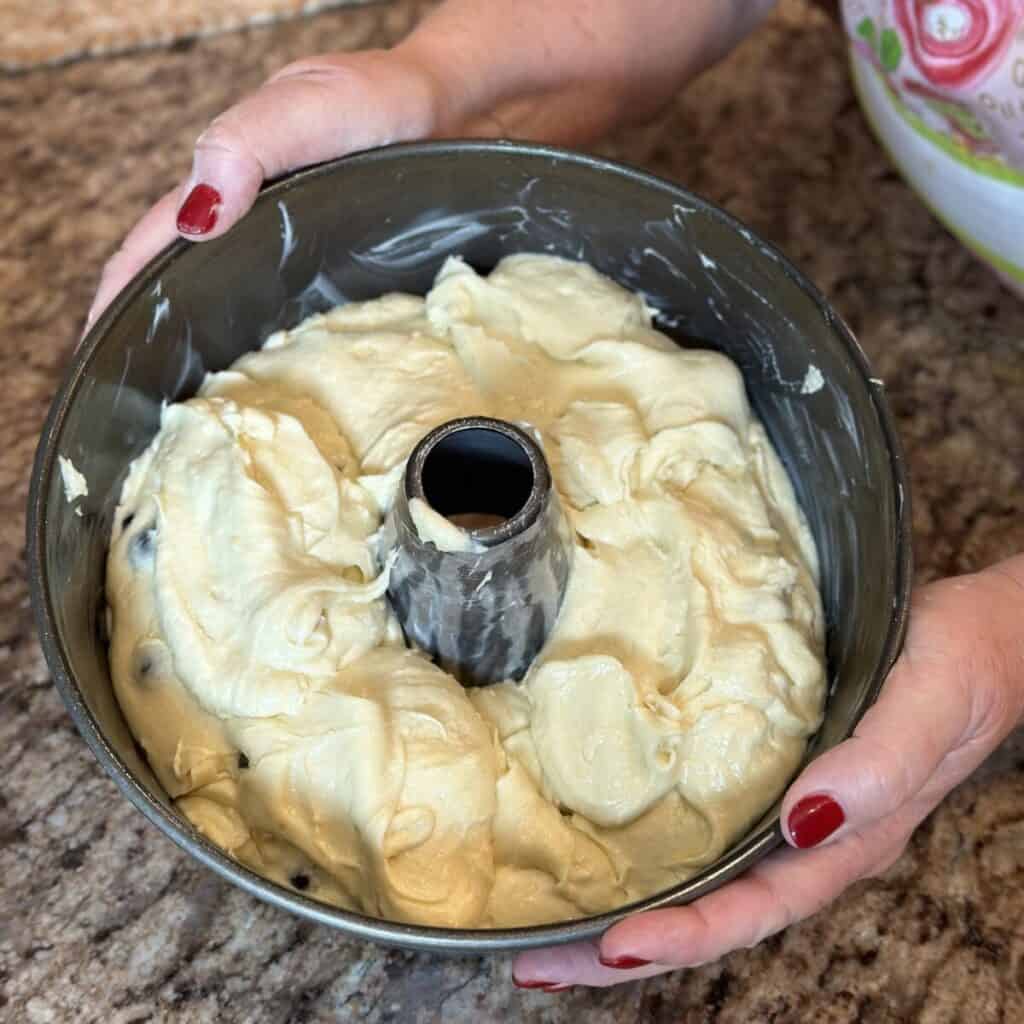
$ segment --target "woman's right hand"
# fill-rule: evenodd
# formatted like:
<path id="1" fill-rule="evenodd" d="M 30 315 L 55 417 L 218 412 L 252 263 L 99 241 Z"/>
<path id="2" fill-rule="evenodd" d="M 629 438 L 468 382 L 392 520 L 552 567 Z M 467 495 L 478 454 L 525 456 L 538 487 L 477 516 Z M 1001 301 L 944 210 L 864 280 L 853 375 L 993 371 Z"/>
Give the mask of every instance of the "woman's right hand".
<path id="1" fill-rule="evenodd" d="M 250 208 L 263 182 L 294 169 L 379 145 L 441 135 L 521 138 L 567 145 L 587 143 L 622 123 L 650 118 L 688 80 L 727 51 L 770 7 L 772 0 L 696 0 L 683 6 L 664 0 L 574 0 L 552 5 L 549 0 L 447 0 L 395 49 L 315 56 L 286 66 L 252 94 L 215 119 L 196 141 L 191 173 L 140 220 L 105 267 L 88 319 L 87 328 L 142 266 L 178 236 L 201 242 L 227 232 Z"/>

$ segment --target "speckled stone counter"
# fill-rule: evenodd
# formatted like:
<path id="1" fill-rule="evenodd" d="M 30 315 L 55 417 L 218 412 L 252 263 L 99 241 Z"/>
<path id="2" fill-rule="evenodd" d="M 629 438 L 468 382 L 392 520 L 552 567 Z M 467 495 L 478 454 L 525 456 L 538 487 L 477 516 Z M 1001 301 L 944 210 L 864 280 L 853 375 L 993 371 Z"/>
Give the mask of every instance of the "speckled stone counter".
<path id="1" fill-rule="evenodd" d="M 883 877 L 862 883 L 826 912 L 753 950 L 695 970 L 604 991 L 574 990 L 552 995 L 517 992 L 502 958 L 459 961 L 377 950 L 258 903 L 191 861 L 124 802 L 75 733 L 50 682 L 34 636 L 24 575 L 23 514 L 30 460 L 45 413 L 88 306 L 100 267 L 134 219 L 186 169 L 191 142 L 211 116 L 286 60 L 332 46 L 360 45 L 403 31 L 410 13 L 401 8 L 335 14 L 159 51 L 0 79 L 0 420 L 4 442 L 0 454 L 0 1020 L 16 1022 L 452 1021 L 725 1022 L 1007 1022 L 1024 1020 L 1024 738 L 1014 737 L 925 823 L 905 856 Z M 606 151 L 679 180 L 729 207 L 803 266 L 848 319 L 889 387 L 914 477 L 917 558 L 922 579 L 975 568 L 1024 547 L 1024 307 L 944 233 L 898 179 L 869 135 L 852 94 L 837 33 L 824 18 L 791 0 L 758 37 L 682 97 L 658 124 L 608 144 Z"/>

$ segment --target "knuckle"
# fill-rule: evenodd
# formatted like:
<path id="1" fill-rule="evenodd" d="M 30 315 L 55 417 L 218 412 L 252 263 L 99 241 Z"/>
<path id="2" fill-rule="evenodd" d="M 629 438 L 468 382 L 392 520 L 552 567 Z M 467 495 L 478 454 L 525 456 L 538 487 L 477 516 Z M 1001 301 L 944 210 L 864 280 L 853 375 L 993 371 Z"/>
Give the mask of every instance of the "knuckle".
<path id="1" fill-rule="evenodd" d="M 195 145 L 197 149 L 234 149 L 237 143 L 238 134 L 237 129 L 237 118 L 232 108 L 215 117 L 197 139 Z"/>
<path id="2" fill-rule="evenodd" d="M 837 863 L 833 876 L 834 885 L 829 900 L 833 899 L 859 881 L 876 877 L 886 871 L 898 860 L 906 846 L 911 833 L 897 817 L 890 816 L 863 831 L 856 830 L 850 833 L 835 850 L 843 855 Z"/>
<path id="3" fill-rule="evenodd" d="M 784 894 L 780 893 L 778 887 L 765 878 L 756 876 L 752 880 L 764 891 L 770 902 L 771 912 L 750 918 L 748 922 L 748 930 L 746 936 L 740 942 L 743 948 L 753 948 L 771 936 L 788 928 L 798 918 L 795 911 Z"/>
<path id="4" fill-rule="evenodd" d="M 867 805 L 878 809 L 879 813 L 899 807 L 916 792 L 918 785 L 914 770 L 906 754 L 892 749 L 884 744 L 866 730 L 859 729 L 854 738 L 858 751 L 857 785 L 867 798 Z"/>
<path id="5" fill-rule="evenodd" d="M 1020 716 L 1020 696 L 1015 688 L 1004 686 L 978 687 L 978 692 L 973 696 L 974 708 L 972 719 L 974 724 L 973 735 L 984 747 L 993 747 L 1010 733 Z M 990 663 L 981 667 L 978 678 L 1003 678 L 1009 670 L 1009 662 L 1001 653 L 993 651 L 986 660 Z"/>
<path id="6" fill-rule="evenodd" d="M 263 90 L 275 92 L 286 91 L 294 94 L 299 100 L 314 99 L 319 101 L 344 98 L 348 102 L 359 102 L 372 92 L 375 77 L 372 68 L 354 59 L 330 61 L 323 58 L 297 62 L 284 68 L 265 83 Z"/>
<path id="7" fill-rule="evenodd" d="M 908 840 L 904 839 L 879 857 L 875 861 L 865 872 L 863 876 L 866 879 L 873 879 L 881 876 L 888 872 L 902 857 L 906 849 Z"/>
<path id="8" fill-rule="evenodd" d="M 330 57 L 320 56 L 299 59 L 284 66 L 266 80 L 268 85 L 289 79 L 300 77 L 316 78 L 335 77 L 343 66 L 339 61 Z"/>
<path id="9" fill-rule="evenodd" d="M 233 164 L 240 162 L 247 166 L 257 169 L 262 177 L 264 164 L 261 158 L 261 147 L 257 140 L 253 138 L 245 106 L 246 100 L 237 107 L 233 107 L 217 116 L 197 139 L 195 145 L 195 153 L 198 158 L 205 154 L 226 159 Z"/>
<path id="10" fill-rule="evenodd" d="M 1021 687 L 1008 684 L 1021 674 L 1021 659 L 1024 654 L 1018 624 L 1023 590 L 1019 580 L 1001 566 L 955 580 L 944 581 L 944 595 L 953 605 L 949 620 L 961 624 L 955 631 L 953 658 L 955 682 L 964 705 L 970 710 L 964 736 L 993 743 L 1000 741 L 1016 724 L 1021 714 Z"/>
<path id="11" fill-rule="evenodd" d="M 1008 719 L 1011 725 L 1020 710 L 1007 687 L 999 685 L 1006 677 L 1012 644 L 1007 643 L 1007 635 L 1018 638 L 1018 631 L 1006 629 L 1006 617 L 1020 607 L 1020 583 L 1012 576 L 1008 577 L 995 569 L 934 582 L 921 589 L 915 603 L 916 623 L 908 637 L 909 659 L 922 686 L 934 687 L 937 679 L 944 689 L 942 700 L 963 717 L 961 738 L 984 731 L 998 731 Z"/>

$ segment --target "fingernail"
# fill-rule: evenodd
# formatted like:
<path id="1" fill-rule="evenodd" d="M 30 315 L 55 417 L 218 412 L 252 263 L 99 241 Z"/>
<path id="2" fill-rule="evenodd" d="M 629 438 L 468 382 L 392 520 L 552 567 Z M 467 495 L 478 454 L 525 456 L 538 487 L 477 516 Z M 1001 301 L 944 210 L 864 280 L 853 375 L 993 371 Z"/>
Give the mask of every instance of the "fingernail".
<path id="1" fill-rule="evenodd" d="M 200 183 L 193 188 L 180 208 L 177 218 L 177 227 L 180 233 L 190 235 L 201 235 L 212 231 L 216 225 L 222 200 L 220 193 L 210 185 Z"/>
<path id="2" fill-rule="evenodd" d="M 539 989 L 551 992 L 564 990 L 570 987 L 568 984 L 557 983 L 540 980 L 519 980 L 513 976 L 513 981 L 516 987 L 523 989 Z"/>
<path id="3" fill-rule="evenodd" d="M 553 993 L 567 990 L 572 987 L 570 984 L 557 984 L 553 985 L 546 985 L 541 988 L 546 993 Z"/>
<path id="4" fill-rule="evenodd" d="M 631 956 L 623 956 L 607 958 L 603 956 L 599 955 L 599 962 L 606 967 L 616 969 L 629 969 L 648 966 L 652 961 Z"/>
<path id="5" fill-rule="evenodd" d="M 832 797 L 825 794 L 814 794 L 803 798 L 793 807 L 788 819 L 788 828 L 795 846 L 804 849 L 816 846 L 833 834 L 845 822 L 845 815 L 841 807 Z"/>

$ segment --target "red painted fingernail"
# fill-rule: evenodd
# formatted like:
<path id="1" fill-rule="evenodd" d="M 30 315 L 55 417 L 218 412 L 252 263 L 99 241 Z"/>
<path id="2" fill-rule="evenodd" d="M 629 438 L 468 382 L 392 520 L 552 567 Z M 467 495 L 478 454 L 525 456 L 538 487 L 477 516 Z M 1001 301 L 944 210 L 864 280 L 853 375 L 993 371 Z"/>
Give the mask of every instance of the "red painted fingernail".
<path id="1" fill-rule="evenodd" d="M 557 983 L 542 981 L 520 981 L 513 976 L 513 981 L 516 987 L 523 989 L 540 990 L 546 993 L 551 993 L 563 991 L 572 987 L 572 985 L 567 983 Z"/>
<path id="2" fill-rule="evenodd" d="M 649 965 L 651 961 L 631 956 L 622 956 L 609 958 L 599 955 L 599 962 L 606 967 L 616 969 L 629 969 L 641 967 Z"/>
<path id="3" fill-rule="evenodd" d="M 201 235 L 212 231 L 216 225 L 222 201 L 220 193 L 210 185 L 200 183 L 193 188 L 180 208 L 177 218 L 177 228 L 181 233 L 191 235 Z"/>
<path id="4" fill-rule="evenodd" d="M 803 798 L 793 807 L 788 819 L 788 826 L 790 834 L 796 847 L 804 849 L 816 846 L 833 834 L 845 822 L 845 815 L 841 807 L 832 797 L 825 794 L 814 794 Z"/>

